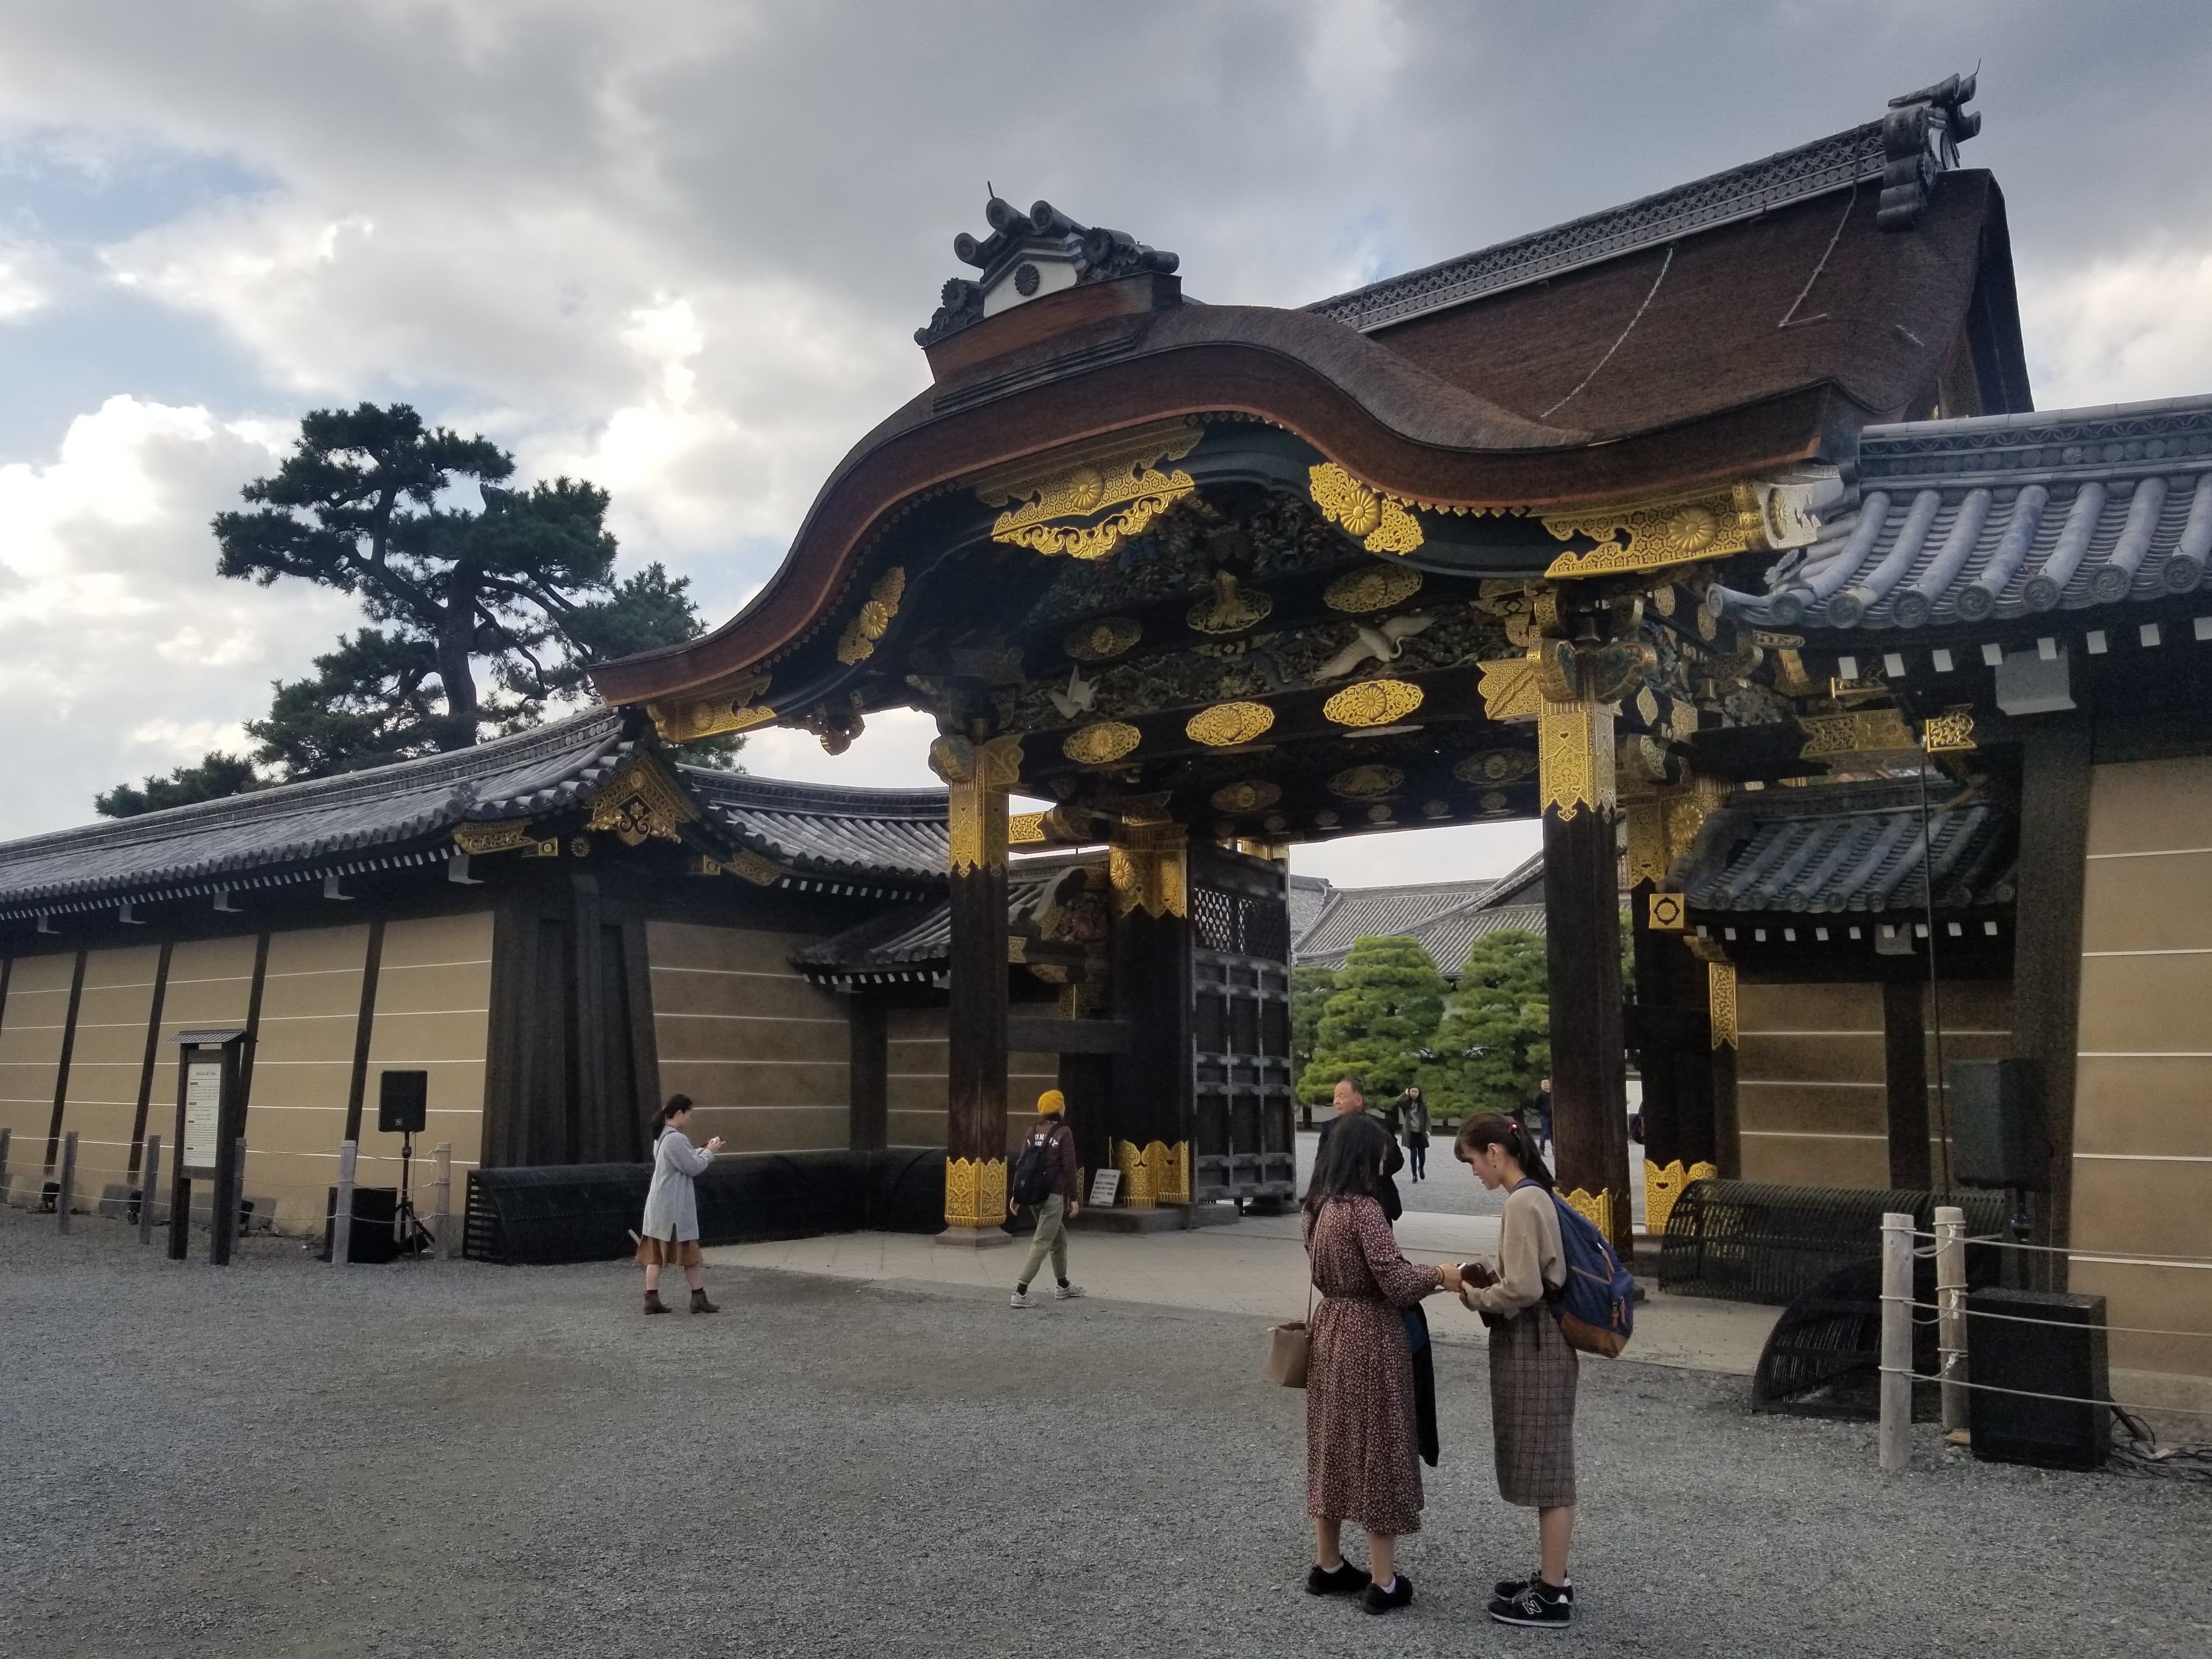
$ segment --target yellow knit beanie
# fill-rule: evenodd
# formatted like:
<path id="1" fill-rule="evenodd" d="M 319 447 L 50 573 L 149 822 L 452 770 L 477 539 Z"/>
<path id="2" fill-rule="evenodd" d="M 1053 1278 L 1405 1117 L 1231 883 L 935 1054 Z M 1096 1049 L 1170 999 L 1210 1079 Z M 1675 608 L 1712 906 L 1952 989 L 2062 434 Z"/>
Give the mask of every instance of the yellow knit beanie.
<path id="1" fill-rule="evenodd" d="M 1040 1115 L 1050 1116 L 1061 1115 L 1065 1109 L 1065 1100 L 1062 1092 L 1056 1089 L 1044 1091 L 1038 1098 L 1036 1109 Z"/>

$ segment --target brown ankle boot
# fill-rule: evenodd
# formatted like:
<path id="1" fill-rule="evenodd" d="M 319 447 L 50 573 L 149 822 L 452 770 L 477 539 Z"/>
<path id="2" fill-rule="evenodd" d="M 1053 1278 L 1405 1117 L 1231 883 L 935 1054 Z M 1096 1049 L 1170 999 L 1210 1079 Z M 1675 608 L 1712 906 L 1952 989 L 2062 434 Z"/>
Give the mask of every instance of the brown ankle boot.
<path id="1" fill-rule="evenodd" d="M 665 1314 L 671 1311 L 661 1300 L 656 1289 L 645 1291 L 643 1311 L 647 1315 Z"/>
<path id="2" fill-rule="evenodd" d="M 710 1301 L 703 1289 L 695 1289 L 690 1293 L 690 1311 L 693 1314 L 712 1314 L 719 1311 L 718 1306 Z"/>

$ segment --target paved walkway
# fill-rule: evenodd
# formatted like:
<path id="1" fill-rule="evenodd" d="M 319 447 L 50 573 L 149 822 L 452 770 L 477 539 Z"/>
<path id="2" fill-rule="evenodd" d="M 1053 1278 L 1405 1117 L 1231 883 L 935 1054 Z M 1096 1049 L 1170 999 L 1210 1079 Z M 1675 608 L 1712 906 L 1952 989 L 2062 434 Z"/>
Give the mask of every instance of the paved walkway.
<path id="1" fill-rule="evenodd" d="M 1183 1232 L 1128 1235 L 1077 1231 L 1071 1236 L 1071 1275 L 1093 1298 L 1290 1320 L 1305 1307 L 1304 1257 L 1295 1216 L 1247 1218 L 1233 1224 Z M 939 1292 L 950 1289 L 1003 1300 L 1027 1247 L 1024 1239 L 1007 1248 L 950 1248 L 923 1234 L 862 1233 L 708 1249 L 709 1264 L 770 1269 Z M 1644 1363 L 1748 1376 L 1778 1311 L 1775 1309 L 1654 1293 L 1638 1309 L 1630 1353 Z M 1498 1218 L 1409 1211 L 1396 1226 L 1401 1247 L 1411 1259 L 1439 1262 L 1495 1256 Z M 1439 1341 L 1475 1343 L 1486 1340 L 1480 1322 L 1446 1298 L 1431 1302 L 1431 1330 Z"/>

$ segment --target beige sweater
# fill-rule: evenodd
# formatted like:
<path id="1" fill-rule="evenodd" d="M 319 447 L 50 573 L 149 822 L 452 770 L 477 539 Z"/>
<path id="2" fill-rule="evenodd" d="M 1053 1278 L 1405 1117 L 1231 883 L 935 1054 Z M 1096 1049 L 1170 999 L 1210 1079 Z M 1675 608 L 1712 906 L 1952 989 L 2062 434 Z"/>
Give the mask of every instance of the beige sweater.
<path id="1" fill-rule="evenodd" d="M 1480 1288 L 1469 1287 L 1462 1291 L 1463 1303 L 1475 1311 L 1510 1316 L 1541 1301 L 1546 1286 L 1558 1287 L 1565 1285 L 1566 1274 L 1560 1228 L 1554 1200 L 1548 1192 L 1532 1184 L 1510 1193 L 1503 1212 L 1497 1283 Z"/>

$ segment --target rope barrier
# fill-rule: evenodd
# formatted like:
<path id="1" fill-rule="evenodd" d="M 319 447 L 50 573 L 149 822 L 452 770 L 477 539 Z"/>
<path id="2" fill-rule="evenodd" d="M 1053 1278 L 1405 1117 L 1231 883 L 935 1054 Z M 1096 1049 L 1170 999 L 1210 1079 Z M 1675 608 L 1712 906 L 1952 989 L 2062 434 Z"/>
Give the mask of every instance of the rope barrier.
<path id="1" fill-rule="evenodd" d="M 1906 1368 L 1877 1367 L 1884 1375 L 1903 1376 L 1923 1382 L 2068 1403 L 2106 1407 L 2118 1410 L 2162 1414 L 2178 1414 L 2212 1419 L 2212 1410 L 2168 1406 L 2147 1406 L 2136 1403 L 2069 1396 L 2002 1387 L 1954 1377 L 1940 1377 Z"/>
<path id="2" fill-rule="evenodd" d="M 2098 1329 L 2109 1333 L 2188 1337 L 2212 1340 L 2212 1332 L 2114 1326 L 2106 1324 L 2091 1326 L 2080 1322 L 2045 1319 L 2029 1316 L 2003 1313 L 1990 1310 L 1979 1310 L 1966 1306 L 1959 1310 L 1968 1316 L 2051 1326 L 2071 1330 Z M 1940 1316 L 1946 1311 L 1940 1304 L 1908 1299 L 1910 1307 L 1933 1311 Z M 1915 1321 L 1923 1324 L 1935 1322 Z"/>
<path id="3" fill-rule="evenodd" d="M 2212 1256 L 2197 1256 L 2169 1252 L 2154 1259 L 2118 1255 L 2108 1251 L 2082 1251 L 2069 1247 L 2045 1246 L 2004 1239 L 1990 1234 L 1966 1237 L 1965 1243 L 2066 1256 L 2069 1260 L 2094 1262 L 2103 1261 L 2123 1265 L 2212 1267 Z M 1929 1231 L 1913 1230 L 1908 1236 L 1917 1238 L 1935 1239 L 1938 1236 Z M 1924 1259 L 1936 1252 L 1915 1250 L 1915 1255 Z"/>

